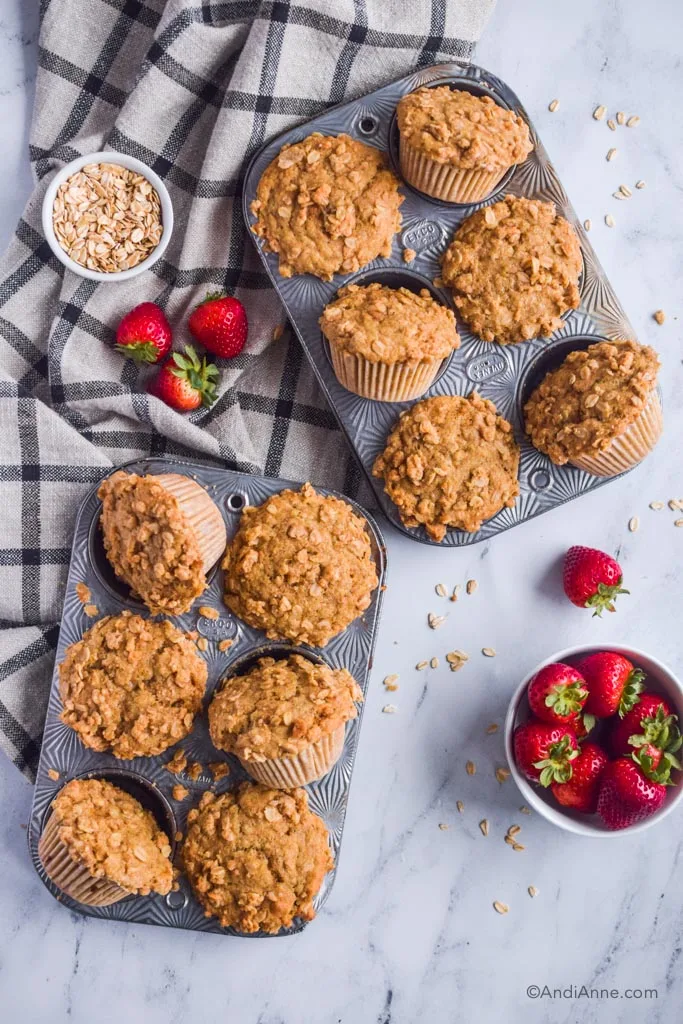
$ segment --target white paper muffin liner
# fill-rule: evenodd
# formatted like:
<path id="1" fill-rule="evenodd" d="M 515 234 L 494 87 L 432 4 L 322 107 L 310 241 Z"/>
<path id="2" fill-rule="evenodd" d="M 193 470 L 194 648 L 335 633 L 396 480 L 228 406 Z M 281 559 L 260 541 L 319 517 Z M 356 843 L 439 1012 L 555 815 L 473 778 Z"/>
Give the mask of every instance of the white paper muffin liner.
<path id="1" fill-rule="evenodd" d="M 663 426 L 663 415 L 660 399 L 657 391 L 653 390 L 646 404 L 637 418 L 624 432 L 613 439 L 608 448 L 601 452 L 570 460 L 571 464 L 593 475 L 601 477 L 612 477 L 629 470 L 643 460 L 655 446 L 662 432 Z"/>
<path id="2" fill-rule="evenodd" d="M 224 521 L 218 508 L 203 487 L 189 477 L 181 474 L 165 473 L 155 476 L 155 480 L 174 496 L 197 539 L 203 561 L 203 570 L 206 574 L 223 555 L 227 544 L 227 535 Z"/>
<path id="3" fill-rule="evenodd" d="M 273 788 L 286 789 L 296 788 L 323 777 L 329 771 L 339 758 L 343 749 L 345 733 L 345 723 L 331 733 L 321 738 L 296 755 L 290 757 L 272 758 L 261 762 L 240 760 L 244 768 L 258 781 Z"/>
<path id="4" fill-rule="evenodd" d="M 333 367 L 338 380 L 346 389 L 362 397 L 377 401 L 396 402 L 405 402 L 419 397 L 426 392 L 434 380 L 444 359 L 430 360 L 420 360 L 391 364 L 372 362 L 359 355 L 340 350 L 330 342 L 330 351 Z"/>
<path id="5" fill-rule="evenodd" d="M 463 169 L 435 161 L 400 137 L 399 152 L 401 173 L 407 182 L 420 191 L 436 199 L 448 202 L 465 203 L 475 203 L 483 200 L 493 191 L 509 168 L 493 171 L 477 169 Z"/>
<path id="6" fill-rule="evenodd" d="M 87 868 L 73 857 L 68 848 L 59 837 L 59 822 L 55 814 L 51 814 L 39 840 L 38 851 L 41 862 L 47 875 L 59 889 L 80 903 L 93 906 L 107 906 L 117 902 L 130 895 L 129 891 L 104 877 L 98 878 L 94 877 Z"/>

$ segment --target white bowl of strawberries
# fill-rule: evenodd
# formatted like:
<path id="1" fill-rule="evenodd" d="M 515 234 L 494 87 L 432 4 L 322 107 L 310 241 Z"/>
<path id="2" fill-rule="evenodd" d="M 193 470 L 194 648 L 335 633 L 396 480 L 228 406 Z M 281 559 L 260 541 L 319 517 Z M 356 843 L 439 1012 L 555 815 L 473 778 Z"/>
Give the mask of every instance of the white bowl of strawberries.
<path id="1" fill-rule="evenodd" d="M 609 837 L 645 830 L 670 813 L 683 797 L 683 774 L 679 760 L 681 737 L 678 726 L 683 719 L 683 685 L 671 670 L 647 653 L 617 644 L 607 649 L 590 645 L 560 650 L 537 666 L 520 684 L 511 701 L 505 721 L 505 745 L 510 770 L 527 803 L 550 822 L 576 834 Z"/>

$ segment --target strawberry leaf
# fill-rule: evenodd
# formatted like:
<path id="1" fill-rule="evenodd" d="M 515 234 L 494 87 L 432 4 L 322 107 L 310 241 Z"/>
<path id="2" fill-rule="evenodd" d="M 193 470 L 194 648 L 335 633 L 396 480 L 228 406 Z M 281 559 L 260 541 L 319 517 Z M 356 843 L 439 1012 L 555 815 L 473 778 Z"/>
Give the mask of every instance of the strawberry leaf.
<path id="1" fill-rule="evenodd" d="M 619 717 L 622 718 L 638 704 L 639 700 L 639 695 L 642 691 L 644 687 L 645 673 L 638 669 L 633 669 L 630 673 L 628 677 L 621 696 L 618 711 Z"/>
<path id="2" fill-rule="evenodd" d="M 586 602 L 585 607 L 594 609 L 593 613 L 593 617 L 600 617 L 604 610 L 615 612 L 614 601 L 619 594 L 630 594 L 628 590 L 621 587 L 623 577 L 620 577 L 616 584 L 610 585 L 602 583 L 598 584 L 597 592 L 590 597 Z"/>

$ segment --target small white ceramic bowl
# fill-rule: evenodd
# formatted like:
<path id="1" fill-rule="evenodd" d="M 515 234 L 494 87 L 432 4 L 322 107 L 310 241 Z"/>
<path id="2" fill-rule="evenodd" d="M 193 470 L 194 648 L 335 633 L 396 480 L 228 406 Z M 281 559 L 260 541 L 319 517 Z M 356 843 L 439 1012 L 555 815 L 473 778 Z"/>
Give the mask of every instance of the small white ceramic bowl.
<path id="1" fill-rule="evenodd" d="M 660 809 L 643 821 L 624 829 L 608 830 L 597 815 L 586 815 L 563 807 L 556 802 L 550 790 L 530 782 L 517 767 L 514 756 L 513 739 L 515 728 L 532 716 L 525 696 L 528 684 L 537 672 L 547 665 L 559 662 L 573 664 L 589 654 L 601 651 L 612 651 L 623 655 L 646 673 L 645 689 L 662 694 L 683 723 L 683 685 L 671 670 L 656 659 L 642 651 L 620 645 L 611 644 L 602 646 L 590 645 L 567 648 L 553 654 L 536 666 L 519 685 L 511 700 L 505 720 L 504 733 L 506 754 L 510 771 L 527 804 L 553 824 L 578 835 L 607 838 L 616 838 L 646 830 L 667 816 L 683 798 L 683 773 L 675 771 L 672 776 L 677 785 L 668 788 L 665 800 Z"/>
<path id="2" fill-rule="evenodd" d="M 161 178 L 150 168 L 138 159 L 116 152 L 106 151 L 87 154 L 67 163 L 53 178 L 45 194 L 42 209 L 42 226 L 47 241 L 56 258 L 71 271 L 84 278 L 100 282 L 121 282 L 137 276 L 147 270 L 160 259 L 167 247 L 173 230 L 173 210 L 169 192 Z M 156 190 L 160 200 L 162 224 L 162 234 L 159 243 L 146 259 L 130 269 L 110 273 L 92 270 L 72 260 L 58 242 L 53 225 L 52 212 L 58 189 L 62 183 L 86 165 L 92 163 L 108 163 L 117 164 L 144 176 Z"/>

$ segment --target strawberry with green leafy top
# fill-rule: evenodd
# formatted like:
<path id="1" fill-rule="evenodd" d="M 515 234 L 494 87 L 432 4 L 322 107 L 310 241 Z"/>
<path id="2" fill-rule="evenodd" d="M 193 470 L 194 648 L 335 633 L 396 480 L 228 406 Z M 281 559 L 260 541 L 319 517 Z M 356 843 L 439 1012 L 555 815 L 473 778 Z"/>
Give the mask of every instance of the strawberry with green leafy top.
<path id="1" fill-rule="evenodd" d="M 193 347 L 187 344 L 184 353 L 176 352 L 161 366 L 157 374 L 149 383 L 147 388 L 148 392 L 178 411 L 191 411 L 203 406 L 210 407 L 217 398 L 216 387 L 219 374 L 216 366 L 204 357 L 200 359 Z"/>
<path id="2" fill-rule="evenodd" d="M 572 762 L 572 776 L 568 782 L 552 782 L 551 787 L 552 793 L 561 805 L 585 813 L 594 813 L 597 807 L 600 781 L 603 773 L 609 762 L 607 755 L 597 743 L 585 742 L 579 754 Z"/>
<path id="3" fill-rule="evenodd" d="M 572 762 L 579 754 L 577 741 L 573 731 L 566 727 L 547 723 L 532 719 L 516 727 L 513 739 L 513 745 L 516 764 L 529 779 L 547 787 L 553 782 L 568 782 L 572 775 Z"/>
<path id="4" fill-rule="evenodd" d="M 592 654 L 581 660 L 576 667 L 583 677 L 588 691 L 588 696 L 585 706 L 585 711 L 598 718 L 604 718 L 618 713 L 623 718 L 637 703 L 643 687 L 644 673 L 621 654 L 606 651 Z"/>
<path id="5" fill-rule="evenodd" d="M 580 607 L 592 608 L 594 616 L 600 616 L 605 609 L 611 612 L 615 611 L 614 601 L 618 595 L 630 593 L 622 585 L 623 576 L 621 568 L 614 558 L 599 550 L 581 546 L 573 546 L 568 550 L 564 560 L 563 581 L 565 593 L 572 603 Z"/>
<path id="6" fill-rule="evenodd" d="M 116 350 L 125 356 L 134 359 L 136 363 L 159 363 L 164 359 L 170 350 L 172 342 L 172 332 L 171 327 L 162 309 L 153 302 L 144 302 L 135 307 L 123 317 L 118 326 L 116 334 Z"/>
<path id="7" fill-rule="evenodd" d="M 620 758 L 611 762 L 605 769 L 602 777 L 598 799 L 597 811 L 608 829 L 615 830 L 626 828 L 647 818 L 656 812 L 662 805 L 666 797 L 667 785 L 672 784 L 667 771 L 662 772 L 647 766 L 647 761 L 639 763 L 637 759 Z"/>
<path id="8" fill-rule="evenodd" d="M 582 675 L 573 667 L 563 663 L 554 663 L 544 667 L 529 681 L 527 692 L 527 697 L 532 713 L 538 718 L 551 724 L 574 725 L 583 709 L 588 693 Z"/>

